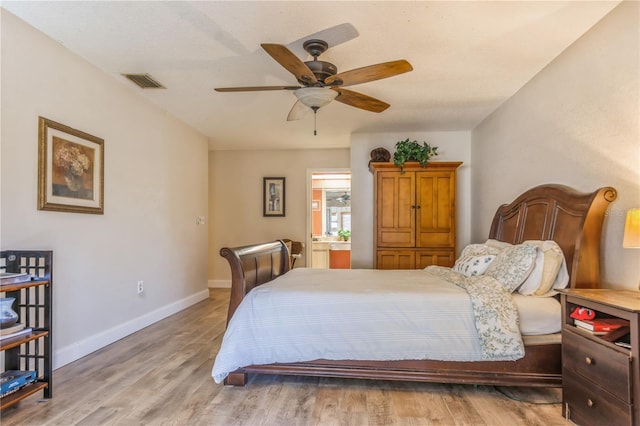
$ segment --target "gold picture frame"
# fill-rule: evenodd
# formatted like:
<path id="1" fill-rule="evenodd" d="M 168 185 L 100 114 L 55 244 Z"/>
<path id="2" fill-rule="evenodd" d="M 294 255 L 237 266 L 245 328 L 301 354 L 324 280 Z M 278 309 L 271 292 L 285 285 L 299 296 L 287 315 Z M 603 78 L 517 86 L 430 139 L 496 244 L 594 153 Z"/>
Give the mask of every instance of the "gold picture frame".
<path id="1" fill-rule="evenodd" d="M 43 117 L 39 117 L 38 176 L 38 209 L 52 211 L 97 214 L 104 214 L 104 140 L 97 137 Z"/>

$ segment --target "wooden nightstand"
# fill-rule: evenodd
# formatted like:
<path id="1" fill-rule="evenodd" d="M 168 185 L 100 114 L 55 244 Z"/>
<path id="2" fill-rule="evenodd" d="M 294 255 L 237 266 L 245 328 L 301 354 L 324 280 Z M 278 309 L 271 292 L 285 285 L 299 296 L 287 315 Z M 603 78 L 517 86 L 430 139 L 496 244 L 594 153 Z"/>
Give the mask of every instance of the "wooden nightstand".
<path id="1" fill-rule="evenodd" d="M 563 412 L 565 417 L 580 425 L 640 425 L 640 296 L 640 292 L 602 289 L 576 289 L 562 291 L 562 315 L 563 319 L 562 338 Z M 630 334 L 630 349 L 615 344 L 613 333 L 606 335 L 594 335 L 575 326 L 570 314 L 577 307 L 584 307 L 595 311 L 597 317 L 615 317 L 628 321 Z"/>

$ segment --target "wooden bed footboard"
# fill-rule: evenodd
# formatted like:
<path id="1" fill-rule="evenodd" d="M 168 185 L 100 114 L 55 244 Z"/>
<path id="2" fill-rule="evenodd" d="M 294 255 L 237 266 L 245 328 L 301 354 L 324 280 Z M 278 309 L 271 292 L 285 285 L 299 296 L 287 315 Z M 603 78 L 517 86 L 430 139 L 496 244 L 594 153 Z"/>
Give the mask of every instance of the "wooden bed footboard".
<path id="1" fill-rule="evenodd" d="M 290 258 L 287 246 L 282 240 L 272 242 L 234 248 L 221 248 L 220 255 L 226 259 L 230 265 L 232 278 L 232 286 L 228 311 L 227 324 L 245 295 L 254 288 L 272 280 L 290 270 Z"/>

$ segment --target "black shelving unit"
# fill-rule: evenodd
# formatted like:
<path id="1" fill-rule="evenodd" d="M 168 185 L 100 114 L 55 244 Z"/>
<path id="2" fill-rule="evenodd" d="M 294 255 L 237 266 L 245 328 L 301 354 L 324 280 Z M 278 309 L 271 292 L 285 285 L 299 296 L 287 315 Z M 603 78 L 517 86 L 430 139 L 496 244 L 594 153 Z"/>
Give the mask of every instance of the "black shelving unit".
<path id="1" fill-rule="evenodd" d="M 31 333 L 12 338 L 0 340 L 0 351 L 4 352 L 4 363 L 2 371 L 17 370 L 36 371 L 37 380 L 17 391 L 0 398 L 0 410 L 13 406 L 25 398 L 42 390 L 44 399 L 52 398 L 52 281 L 53 251 L 47 251 L 5 250 L 0 252 L 0 272 L 27 273 L 32 277 L 29 281 L 13 284 L 0 285 L 0 297 L 12 297 L 16 299 L 12 307 L 19 315 L 19 322 L 32 329 Z"/>

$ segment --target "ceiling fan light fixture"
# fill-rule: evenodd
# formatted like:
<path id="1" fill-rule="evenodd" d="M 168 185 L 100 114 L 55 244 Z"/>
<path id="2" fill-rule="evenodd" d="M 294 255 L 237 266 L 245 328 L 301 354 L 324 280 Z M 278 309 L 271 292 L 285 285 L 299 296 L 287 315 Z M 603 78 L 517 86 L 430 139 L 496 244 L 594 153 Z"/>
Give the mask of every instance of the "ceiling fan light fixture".
<path id="1" fill-rule="evenodd" d="M 305 87 L 293 91 L 298 100 L 308 107 L 318 109 L 328 104 L 335 99 L 338 94 L 337 92 L 329 88 L 317 87 Z"/>

